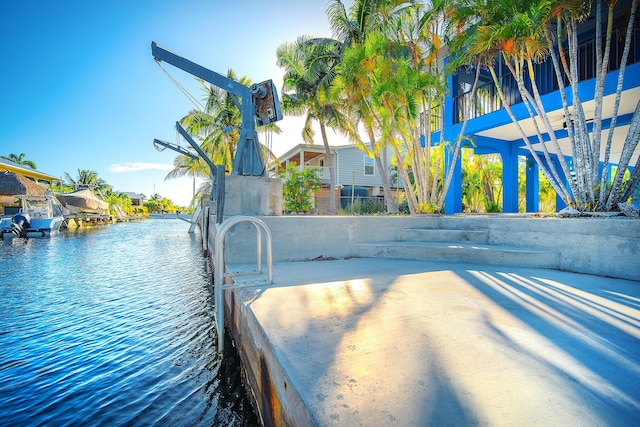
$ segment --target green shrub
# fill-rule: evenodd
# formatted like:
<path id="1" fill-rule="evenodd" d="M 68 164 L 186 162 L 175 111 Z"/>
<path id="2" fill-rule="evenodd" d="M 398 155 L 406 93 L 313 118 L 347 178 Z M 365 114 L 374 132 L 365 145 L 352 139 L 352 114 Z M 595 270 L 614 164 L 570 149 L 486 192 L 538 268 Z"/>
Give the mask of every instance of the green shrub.
<path id="1" fill-rule="evenodd" d="M 279 171 L 279 175 L 283 180 L 283 189 L 284 209 L 285 213 L 309 213 L 313 207 L 313 193 L 320 188 L 320 180 L 315 173 L 320 169 L 314 168 L 305 168 L 300 170 L 295 163 L 290 163 L 285 171 L 283 168 Z"/>

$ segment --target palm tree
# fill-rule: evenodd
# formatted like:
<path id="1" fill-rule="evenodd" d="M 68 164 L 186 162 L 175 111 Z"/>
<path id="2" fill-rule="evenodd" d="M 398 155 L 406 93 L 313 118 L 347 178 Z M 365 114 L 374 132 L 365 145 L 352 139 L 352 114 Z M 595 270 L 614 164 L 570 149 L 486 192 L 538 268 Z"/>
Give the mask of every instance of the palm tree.
<path id="1" fill-rule="evenodd" d="M 344 110 L 344 115 L 350 119 L 350 123 L 344 121 L 343 128 L 353 142 L 374 158 L 381 177 L 388 212 L 395 213 L 399 210 L 392 195 L 390 183 L 386 168 L 380 155 L 386 155 L 385 142 L 376 141 L 376 130 L 372 121 L 372 109 L 366 105 L 366 94 L 359 90 L 356 79 L 350 79 L 343 74 L 357 71 L 356 67 L 352 65 L 347 67 L 343 64 L 345 52 L 350 48 L 356 49 L 364 43 L 371 32 L 381 30 L 387 22 L 393 22 L 392 17 L 412 5 L 412 1 L 392 0 L 356 0 L 348 11 L 341 0 L 331 0 L 326 11 L 335 39 L 315 39 L 314 44 L 326 47 L 324 55 L 333 58 L 334 67 L 326 73 L 326 84 L 337 84 L 337 88 L 332 89 L 331 94 L 342 102 L 341 106 Z M 368 147 L 363 143 L 358 131 L 360 124 L 364 125 L 369 140 Z"/>
<path id="2" fill-rule="evenodd" d="M 607 33 L 604 41 L 596 30 L 596 44 L 595 108 L 591 134 L 578 90 L 579 77 L 578 42 L 578 23 L 590 16 L 591 2 L 569 2 L 557 0 L 533 0 L 523 4 L 509 0 L 473 0 L 459 2 L 456 12 L 474 11 L 466 16 L 467 20 L 459 38 L 462 42 L 456 52 L 473 53 L 489 59 L 485 64 L 489 69 L 505 109 L 518 129 L 524 142 L 547 179 L 566 204 L 581 210 L 610 210 L 628 199 L 640 180 L 639 162 L 633 169 L 629 164 L 640 138 L 640 101 L 637 105 L 623 148 L 617 171 L 612 185 L 608 186 L 608 164 L 622 90 L 622 84 L 638 0 L 632 0 L 625 35 L 625 46 L 620 65 L 615 104 L 605 148 L 604 167 L 600 167 L 602 112 L 605 76 L 610 68 L 608 63 L 615 2 L 607 2 Z M 536 82 L 534 64 L 551 58 L 565 113 L 568 136 L 571 143 L 570 152 L 563 152 L 542 101 Z M 504 97 L 492 60 L 496 55 L 500 56 L 514 77 L 525 107 L 536 128 L 535 138 L 542 149 L 543 160 L 535 150 Z M 601 28 L 601 2 L 596 1 L 596 28 Z M 561 170 L 556 169 L 551 158 L 552 151 L 557 154 Z M 625 185 L 624 174 L 629 173 L 630 177 Z M 567 95 L 569 89 L 572 100 L 570 104 Z M 570 156 L 573 168 L 568 167 Z"/>
<path id="3" fill-rule="evenodd" d="M 328 140 L 326 130 L 327 125 L 338 129 L 343 118 L 341 113 L 330 100 L 327 92 L 326 79 L 333 69 L 337 57 L 327 55 L 323 46 L 312 43 L 307 36 L 302 36 L 294 43 L 285 43 L 279 46 L 277 51 L 278 65 L 285 69 L 282 92 L 283 96 L 283 109 L 286 114 L 299 115 L 306 114 L 305 122 L 302 132 L 303 140 L 308 143 L 312 143 L 314 136 L 312 125 L 314 121 L 318 121 L 324 146 L 329 172 L 329 189 L 330 195 L 328 213 L 333 214 L 337 213 L 335 183 L 335 167 Z"/>
<path id="4" fill-rule="evenodd" d="M 398 172 L 403 179 L 410 213 L 438 211 L 442 209 L 446 192 L 452 178 L 463 137 L 457 139 L 444 184 L 440 184 L 439 165 L 444 163 L 439 157 L 435 158 L 435 173 L 431 174 L 432 164 L 430 132 L 443 105 L 445 82 L 438 56 L 443 43 L 438 33 L 444 30 L 443 19 L 450 13 L 445 7 L 448 3 L 440 1 L 433 5 L 433 9 L 424 11 L 420 3 L 397 1 L 362 2 L 356 4 L 347 12 L 339 1 L 330 5 L 330 21 L 343 30 L 335 32 L 347 40 L 356 41 L 342 48 L 342 62 L 334 80 L 334 94 L 340 93 L 346 108 L 352 110 L 351 117 L 366 128 L 371 143 L 367 150 L 381 166 L 380 155 L 390 148 L 394 154 Z M 355 124 L 351 126 L 353 140 L 362 147 Z M 344 65 L 348 56 L 351 62 L 349 66 Z"/>
<path id="5" fill-rule="evenodd" d="M 36 165 L 33 161 L 25 159 L 24 160 L 25 155 L 24 153 L 20 153 L 19 155 L 12 153 L 7 156 L 0 156 L 0 158 L 2 158 L 17 164 L 27 166 L 32 169 L 35 170 L 37 169 Z"/>
<path id="6" fill-rule="evenodd" d="M 76 179 L 73 179 L 66 171 L 65 174 L 76 190 L 80 187 L 87 187 L 98 192 L 99 193 L 103 194 L 112 189 L 111 185 L 107 184 L 105 180 L 101 178 L 99 178 L 96 171 L 85 169 L 77 169 L 78 174 Z"/>
<path id="7" fill-rule="evenodd" d="M 408 129 L 407 125 L 411 120 L 407 115 L 408 109 L 404 108 L 407 104 L 406 80 L 404 60 L 398 61 L 388 53 L 391 49 L 390 42 L 379 32 L 370 32 L 366 40 L 361 44 L 350 46 L 344 52 L 339 74 L 334 83 L 335 90 L 339 92 L 345 106 L 352 110 L 352 116 L 358 121 L 362 120 L 366 130 L 370 137 L 371 149 L 365 150 L 375 156 L 379 152 L 383 152 L 390 148 L 395 157 L 396 167 L 403 182 L 407 195 L 407 200 L 410 212 L 415 213 L 417 209 L 415 197 L 400 146 L 402 139 L 406 141 Z M 352 139 L 358 142 L 357 132 L 354 128 Z"/>
<path id="8" fill-rule="evenodd" d="M 200 149 L 217 165 L 224 165 L 227 173 L 231 172 L 237 146 L 242 119 L 240 110 L 233 95 L 221 88 L 199 79 L 204 95 L 203 99 L 205 103 L 202 109 L 191 110 L 188 115 L 181 119 L 180 123 L 195 140 L 200 142 Z M 203 159 L 196 159 L 183 155 L 178 155 L 174 160 L 174 169 L 168 173 L 165 179 L 171 179 L 186 176 L 209 178 L 212 174 L 208 165 Z M 246 76 L 238 78 L 234 70 L 230 68 L 227 73 L 227 78 L 248 86 L 252 83 Z M 277 132 L 281 131 L 274 125 L 269 124 L 261 128 L 262 131 Z M 263 155 L 267 160 L 276 158 L 263 144 Z"/>
<path id="9" fill-rule="evenodd" d="M 192 110 L 180 120 L 180 124 L 196 141 L 200 141 L 200 147 L 215 165 L 224 165 L 226 171 L 231 171 L 235 152 L 239 138 L 239 129 L 242 121 L 240 111 L 231 94 L 221 88 L 198 78 L 202 88 L 204 104 L 201 109 Z M 194 158 L 180 154 L 174 158 L 174 169 L 166 175 L 165 180 L 179 178 L 184 176 L 199 177 L 209 179 L 212 172 L 207 162 L 200 158 Z M 239 81 L 234 70 L 230 68 L 227 73 L 228 78 L 246 85 L 251 83 L 245 75 Z M 204 189 L 193 195 L 192 205 L 197 197 L 202 197 Z M 157 204 L 157 201 L 149 201 L 153 204 Z M 211 189 L 211 184 L 207 188 Z"/>
<path id="10" fill-rule="evenodd" d="M 239 138 L 239 130 L 241 123 L 241 113 L 235 102 L 234 96 L 221 88 L 200 79 L 204 95 L 203 99 L 205 103 L 202 110 L 192 110 L 180 122 L 187 132 L 201 141 L 201 148 L 211 159 L 214 164 L 225 165 L 225 170 L 231 170 L 235 152 Z M 228 69 L 226 77 L 245 85 L 251 85 L 250 80 L 245 76 L 239 79 L 233 69 Z M 209 177 L 208 169 L 203 176 Z M 185 162 L 180 162 L 181 166 Z M 193 170 L 193 165 L 189 166 Z"/>

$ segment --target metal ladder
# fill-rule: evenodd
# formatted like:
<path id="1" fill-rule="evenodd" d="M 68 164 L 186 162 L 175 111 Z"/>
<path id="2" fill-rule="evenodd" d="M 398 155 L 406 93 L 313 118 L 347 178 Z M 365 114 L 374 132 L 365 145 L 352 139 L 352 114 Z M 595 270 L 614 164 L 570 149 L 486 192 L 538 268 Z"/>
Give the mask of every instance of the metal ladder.
<path id="1" fill-rule="evenodd" d="M 216 311 L 216 326 L 218 337 L 218 352 L 222 354 L 224 347 L 224 290 L 240 288 L 259 285 L 272 284 L 273 280 L 272 266 L 273 262 L 272 253 L 272 236 L 270 231 L 266 224 L 261 220 L 257 218 L 248 216 L 231 216 L 217 226 L 214 242 L 214 303 Z M 228 231 L 234 226 L 243 222 L 247 222 L 253 224 L 257 233 L 257 264 L 255 270 L 243 272 L 226 272 L 224 248 L 225 237 Z M 227 279 L 240 276 L 253 276 L 262 274 L 262 239 L 263 231 L 266 235 L 267 263 L 267 274 L 265 279 L 235 283 L 225 283 Z"/>

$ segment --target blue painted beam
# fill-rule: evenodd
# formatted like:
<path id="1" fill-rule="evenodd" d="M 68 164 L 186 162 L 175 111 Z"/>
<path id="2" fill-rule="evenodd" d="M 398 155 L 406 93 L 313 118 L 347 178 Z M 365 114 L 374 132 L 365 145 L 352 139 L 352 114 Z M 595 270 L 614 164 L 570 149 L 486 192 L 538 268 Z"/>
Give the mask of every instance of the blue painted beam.
<path id="1" fill-rule="evenodd" d="M 616 127 L 621 126 L 629 125 L 633 117 L 632 113 L 622 115 L 617 118 Z M 566 129 L 561 129 L 553 132 L 555 133 L 557 139 L 568 138 L 568 133 Z M 602 130 L 610 129 L 612 121 L 610 118 L 601 121 Z M 526 147 L 526 145 L 522 139 L 511 141 L 504 141 L 507 142 L 512 142 L 522 147 Z M 531 144 L 539 144 L 538 136 L 536 135 L 528 138 Z M 552 141 L 551 140 L 550 136 L 545 132 L 542 136 L 542 140 L 546 142 Z M 593 122 L 587 122 L 587 128 L 589 132 L 593 132 Z"/>
<path id="2" fill-rule="evenodd" d="M 467 135 L 472 135 L 493 128 L 513 123 L 506 110 L 502 109 L 468 121 L 465 133 Z M 627 66 L 625 73 L 625 79 L 623 83 L 623 90 L 629 90 L 640 86 L 640 63 L 635 63 Z M 547 112 L 556 110 L 563 109 L 562 100 L 557 91 L 541 96 L 544 108 Z M 595 95 L 595 79 L 591 79 L 580 82 L 578 87 L 578 91 L 581 101 L 585 102 L 593 99 Z M 608 73 L 605 79 L 604 96 L 615 94 L 619 71 L 617 70 Z M 510 107 L 518 120 L 529 118 L 529 115 L 523 103 L 519 103 Z M 571 87 L 565 89 L 567 96 L 567 100 L 571 106 L 573 98 Z M 459 123 L 454 125 L 454 132 L 458 132 L 463 124 Z M 450 93 L 446 98 L 451 98 L 451 103 L 453 99 Z"/>
<path id="3" fill-rule="evenodd" d="M 453 214 L 462 212 L 462 170 L 461 165 L 462 161 L 460 155 L 455 163 L 453 176 L 447 192 L 445 196 L 444 211 L 445 214 Z M 453 125 L 453 97 L 447 96 L 444 101 L 443 109 L 444 129 L 444 140 L 453 143 L 445 149 L 445 178 L 447 172 L 452 165 L 453 159 L 453 144 L 459 133 Z M 453 79 L 450 74 L 447 78 L 447 85 L 451 88 L 453 84 Z"/>
<path id="4" fill-rule="evenodd" d="M 505 146 L 501 153 L 503 167 L 502 174 L 503 196 L 503 212 L 508 213 L 518 213 L 518 157 L 516 152 L 509 146 Z"/>

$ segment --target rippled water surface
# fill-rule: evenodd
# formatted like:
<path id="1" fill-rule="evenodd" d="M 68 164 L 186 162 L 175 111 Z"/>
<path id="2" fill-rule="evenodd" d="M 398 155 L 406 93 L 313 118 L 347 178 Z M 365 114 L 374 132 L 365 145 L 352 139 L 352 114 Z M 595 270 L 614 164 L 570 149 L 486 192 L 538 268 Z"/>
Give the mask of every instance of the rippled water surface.
<path id="1" fill-rule="evenodd" d="M 209 292 L 211 277 L 198 235 L 187 233 L 189 223 L 163 219 L 131 222 L 64 232 L 50 239 L 0 241 L 0 426 L 57 425 L 141 425 L 193 426 L 198 425 L 255 425 L 256 421 L 239 382 L 237 359 L 232 355 L 221 360 L 216 356 L 213 308 Z"/>

